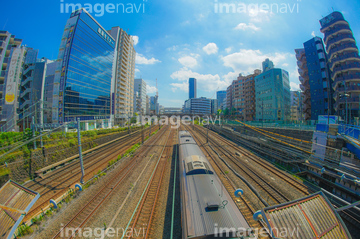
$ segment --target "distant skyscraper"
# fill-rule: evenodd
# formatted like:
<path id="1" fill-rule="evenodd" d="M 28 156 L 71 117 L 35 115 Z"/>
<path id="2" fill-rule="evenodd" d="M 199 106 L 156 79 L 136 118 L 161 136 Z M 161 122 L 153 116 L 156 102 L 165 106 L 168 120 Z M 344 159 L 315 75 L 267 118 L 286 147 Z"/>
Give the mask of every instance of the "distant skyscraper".
<path id="1" fill-rule="evenodd" d="M 267 59 L 262 63 L 262 67 L 264 72 L 266 71 L 274 68 L 274 66 L 273 62 L 268 59 Z"/>
<path id="2" fill-rule="evenodd" d="M 124 123 L 128 116 L 132 116 L 134 113 L 134 88 L 135 66 L 135 59 L 136 53 L 134 47 L 134 43 L 131 35 L 119 27 L 113 27 L 109 32 L 116 40 L 116 46 L 117 53 L 115 63 L 115 118 L 115 123 Z"/>
<path id="3" fill-rule="evenodd" d="M 76 120 L 76 119 L 92 121 L 96 124 L 106 125 L 111 124 L 113 116 L 112 103 L 114 88 L 112 79 L 113 75 L 114 52 L 116 44 L 115 39 L 88 13 L 83 9 L 79 9 L 72 13 L 66 24 L 60 47 L 57 67 L 55 75 L 54 85 L 53 108 L 53 121 L 61 124 L 65 122 Z M 89 127 L 85 124 L 85 128 Z"/>
<path id="4" fill-rule="evenodd" d="M 155 115 L 159 114 L 159 108 L 158 97 L 156 96 L 151 96 L 150 99 L 150 114 Z"/>
<path id="5" fill-rule="evenodd" d="M 134 82 L 134 111 L 137 113 L 146 114 L 146 82 L 142 79 L 135 79 Z"/>
<path id="6" fill-rule="evenodd" d="M 256 107 L 256 120 L 290 120 L 290 94 L 289 75 L 287 71 L 280 69 L 276 68 L 272 68 L 255 77 L 255 85 Z"/>
<path id="7" fill-rule="evenodd" d="M 332 114 L 333 104 L 333 97 L 332 99 L 333 91 L 331 86 L 332 82 L 330 77 L 330 73 L 327 62 L 327 58 L 322 39 L 318 37 L 315 37 L 304 43 L 304 48 L 295 50 L 298 63 L 300 77 L 299 78 L 303 92 L 305 106 L 304 106 L 305 120 L 318 120 L 318 115 L 327 115 L 330 108 L 329 114 Z"/>
<path id="8" fill-rule="evenodd" d="M 189 78 L 189 99 L 196 98 L 197 98 L 197 86 L 196 79 L 194 78 Z"/>
<path id="9" fill-rule="evenodd" d="M 226 105 L 225 110 L 226 108 L 230 111 L 232 109 L 233 105 L 233 100 L 232 102 L 233 96 L 233 85 L 231 85 L 227 88 L 226 93 L 227 91 L 226 96 Z"/>
<path id="10" fill-rule="evenodd" d="M 227 102 L 225 102 L 226 96 L 226 91 L 217 91 L 216 96 L 217 94 L 218 105 L 218 109 L 222 109 L 223 105 Z"/>
<path id="11" fill-rule="evenodd" d="M 332 72 L 331 78 L 333 79 L 333 87 L 335 91 L 334 95 L 333 95 L 336 100 L 334 107 L 338 114 L 344 118 L 352 119 L 360 116 L 359 112 L 360 83 L 360 62 L 359 51 L 351 29 L 348 23 L 340 12 L 334 12 L 320 20 L 321 32 L 324 33 L 324 41 L 328 55 L 329 67 Z"/>

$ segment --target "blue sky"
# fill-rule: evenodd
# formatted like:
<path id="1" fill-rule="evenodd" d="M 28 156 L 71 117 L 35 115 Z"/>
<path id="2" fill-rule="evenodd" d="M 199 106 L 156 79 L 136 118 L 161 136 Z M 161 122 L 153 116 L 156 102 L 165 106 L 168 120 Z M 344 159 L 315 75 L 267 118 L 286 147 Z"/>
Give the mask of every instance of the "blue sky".
<path id="1" fill-rule="evenodd" d="M 137 54 L 136 77 L 142 77 L 148 84 L 149 95 L 155 95 L 155 79 L 158 78 L 159 98 L 160 104 L 167 106 L 181 106 L 188 97 L 187 89 L 188 77 L 194 77 L 198 79 L 198 96 L 215 97 L 216 90 L 224 90 L 239 73 L 248 74 L 257 68 L 261 68 L 261 63 L 266 57 L 274 61 L 275 66 L 287 70 L 290 74 L 291 87 L 297 90 L 299 85 L 294 49 L 301 47 L 304 42 L 310 39 L 314 35 L 322 37 L 319 21 L 322 17 L 328 15 L 332 10 L 341 11 L 349 22 L 356 40 L 360 40 L 360 27 L 359 16 L 360 2 L 355 0 L 348 1 L 330 0 L 272 0 L 245 0 L 241 1 L 221 0 L 183 0 L 171 1 L 149 0 L 63 0 L 29 1 L 21 0 L 16 2 L 10 1 L 2 1 L 0 11 L 0 29 L 8 30 L 19 38 L 23 38 L 23 43 L 30 47 L 39 49 L 39 57 L 46 57 L 50 59 L 56 59 L 64 26 L 71 13 L 61 13 L 61 4 L 78 3 L 83 4 L 90 3 L 93 8 L 97 3 L 110 4 L 122 4 L 140 9 L 137 14 L 135 8 L 132 13 L 123 13 L 121 6 L 118 13 L 105 12 L 101 15 L 101 5 L 92 14 L 105 29 L 109 29 L 113 26 L 119 26 L 135 36 L 137 43 L 135 47 Z M 216 13 L 216 8 L 221 3 L 234 4 L 239 7 L 235 13 Z M 273 4 L 273 12 L 266 10 L 266 5 L 260 10 L 261 4 L 269 4 L 276 3 L 280 7 L 287 5 L 280 13 Z"/>

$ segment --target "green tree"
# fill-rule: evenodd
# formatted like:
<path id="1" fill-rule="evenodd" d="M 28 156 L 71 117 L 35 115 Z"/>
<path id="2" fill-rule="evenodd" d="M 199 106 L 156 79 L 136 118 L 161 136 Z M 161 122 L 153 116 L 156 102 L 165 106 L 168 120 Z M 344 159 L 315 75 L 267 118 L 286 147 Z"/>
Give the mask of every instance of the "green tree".
<path id="1" fill-rule="evenodd" d="M 219 116 L 222 112 L 222 110 L 220 109 L 217 110 L 217 115 Z"/>
<path id="2" fill-rule="evenodd" d="M 230 109 L 226 108 L 223 113 L 226 117 L 227 116 L 229 115 L 229 110 Z"/>

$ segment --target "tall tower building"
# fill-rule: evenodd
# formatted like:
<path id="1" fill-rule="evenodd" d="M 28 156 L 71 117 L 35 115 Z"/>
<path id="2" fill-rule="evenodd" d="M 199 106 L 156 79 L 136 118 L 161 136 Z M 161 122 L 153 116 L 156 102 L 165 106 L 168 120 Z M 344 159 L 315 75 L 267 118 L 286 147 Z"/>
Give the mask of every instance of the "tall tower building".
<path id="1" fill-rule="evenodd" d="M 139 113 L 143 115 L 146 114 L 146 96 L 147 98 L 146 91 L 146 82 L 142 79 L 135 79 L 134 82 L 134 111 L 135 113 Z"/>
<path id="2" fill-rule="evenodd" d="M 299 78 L 303 92 L 305 107 L 304 106 L 305 120 L 318 120 L 319 115 L 333 114 L 333 97 L 332 81 L 330 75 L 330 71 L 327 62 L 327 55 L 325 51 L 322 39 L 319 37 L 314 37 L 303 44 L 304 48 L 295 50 L 300 77 Z"/>
<path id="3" fill-rule="evenodd" d="M 217 107 L 218 109 L 222 109 L 223 107 L 226 103 L 226 92 L 225 90 L 223 91 L 217 91 L 216 95 L 217 95 L 218 104 Z"/>
<path id="4" fill-rule="evenodd" d="M 333 87 L 335 91 L 334 95 L 333 95 L 336 100 L 334 107 L 338 115 L 342 116 L 344 119 L 348 119 L 348 124 L 355 117 L 359 117 L 360 76 L 360 62 L 359 51 L 351 29 L 348 23 L 340 12 L 334 12 L 320 20 L 321 31 L 324 35 L 324 41 L 328 55 L 328 61 L 330 69 L 332 72 L 331 76 L 333 80 Z"/>
<path id="5" fill-rule="evenodd" d="M 129 117 L 132 117 L 135 111 L 134 108 L 134 88 L 135 66 L 135 61 L 136 53 L 134 47 L 134 43 L 131 35 L 119 27 L 113 27 L 109 32 L 116 40 L 116 49 L 115 76 L 115 123 L 121 123 Z"/>
<path id="6" fill-rule="evenodd" d="M 21 81 L 22 73 L 22 67 L 24 62 L 24 58 L 26 51 L 25 47 L 21 46 L 22 40 L 17 38 L 13 35 L 7 31 L 0 31 L 0 100 L 0 118 L 1 131 L 11 131 L 13 130 L 18 131 L 17 123 L 18 119 L 18 114 L 17 110 L 19 106 L 19 101 L 18 101 L 20 92 L 18 87 Z"/>
<path id="7" fill-rule="evenodd" d="M 194 78 L 189 78 L 189 99 L 196 98 L 197 98 L 197 92 L 196 79 Z"/>
<path id="8" fill-rule="evenodd" d="M 73 12 L 67 22 L 63 34 L 59 52 L 54 82 L 53 111 L 53 123 L 61 123 L 72 121 L 77 119 L 89 121 L 85 125 L 85 129 L 89 128 L 89 124 L 101 125 L 101 127 L 111 126 L 113 119 L 112 105 L 113 87 L 113 72 L 114 52 L 116 44 L 115 40 L 85 9 L 80 9 Z"/>

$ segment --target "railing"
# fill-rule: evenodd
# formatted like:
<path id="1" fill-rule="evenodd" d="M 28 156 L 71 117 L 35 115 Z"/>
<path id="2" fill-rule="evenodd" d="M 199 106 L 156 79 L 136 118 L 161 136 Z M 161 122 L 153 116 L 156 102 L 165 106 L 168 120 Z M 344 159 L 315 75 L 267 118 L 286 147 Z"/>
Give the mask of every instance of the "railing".
<path id="1" fill-rule="evenodd" d="M 332 83 L 333 88 L 336 88 L 336 85 L 340 82 L 342 82 L 348 80 L 360 80 L 360 75 L 351 74 L 349 75 L 348 75 L 340 77 L 335 78 L 335 80 L 333 84 Z"/>
<path id="2" fill-rule="evenodd" d="M 330 49 L 328 53 L 330 57 L 331 60 L 331 56 L 335 53 L 339 51 L 344 50 L 349 48 L 353 48 L 358 49 L 355 43 L 348 43 L 343 45 L 337 46 L 336 46 Z"/>
<path id="3" fill-rule="evenodd" d="M 335 67 L 333 71 L 333 76 L 339 72 L 339 71 L 346 70 L 353 68 L 359 68 L 360 70 L 360 63 L 356 62 L 350 64 L 348 64 L 341 66 Z"/>
<path id="4" fill-rule="evenodd" d="M 352 52 L 353 53 L 348 53 L 337 57 L 332 59 L 330 67 L 332 69 L 334 66 L 334 64 L 340 61 L 352 58 L 360 59 L 360 55 L 359 57 L 358 53 Z"/>
<path id="5" fill-rule="evenodd" d="M 330 46 L 335 43 L 344 39 L 348 39 L 347 38 L 351 39 L 355 41 L 355 40 L 352 34 L 344 34 L 340 35 L 331 39 L 332 40 L 329 40 L 327 45 L 326 46 L 326 50 L 328 51 Z"/>
<path id="6" fill-rule="evenodd" d="M 341 30 L 347 30 L 351 31 L 350 27 L 349 27 L 348 23 L 343 22 L 345 23 L 341 25 L 339 25 L 333 29 L 326 32 L 324 37 L 324 41 L 326 45 L 328 43 L 326 43 L 327 41 L 329 36 Z"/>

